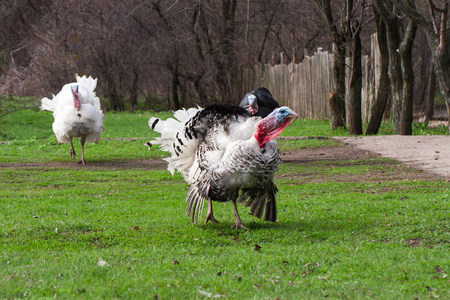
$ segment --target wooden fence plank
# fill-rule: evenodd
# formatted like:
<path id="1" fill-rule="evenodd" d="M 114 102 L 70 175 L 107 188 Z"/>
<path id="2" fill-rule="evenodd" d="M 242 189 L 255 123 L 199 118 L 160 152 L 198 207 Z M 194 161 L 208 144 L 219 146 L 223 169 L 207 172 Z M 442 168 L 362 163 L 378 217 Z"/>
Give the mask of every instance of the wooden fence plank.
<path id="1" fill-rule="evenodd" d="M 277 65 L 263 64 L 255 65 L 251 68 L 244 70 L 239 92 L 244 95 L 255 88 L 263 86 L 269 89 L 276 100 L 282 105 L 288 106 L 298 113 L 300 118 L 319 119 L 331 119 L 331 111 L 329 105 L 330 93 L 334 90 L 333 74 L 332 70 L 333 66 L 333 57 L 330 53 L 326 52 L 317 52 L 311 57 L 305 57 L 303 61 L 298 64 L 292 63 L 288 65 L 284 64 Z M 368 122 L 370 107 L 374 100 L 374 93 L 377 75 L 379 71 L 377 56 L 373 55 L 374 59 L 364 56 L 362 59 L 363 81 L 362 100 L 362 114 L 363 122 Z M 371 52 L 376 52 L 373 48 Z"/>

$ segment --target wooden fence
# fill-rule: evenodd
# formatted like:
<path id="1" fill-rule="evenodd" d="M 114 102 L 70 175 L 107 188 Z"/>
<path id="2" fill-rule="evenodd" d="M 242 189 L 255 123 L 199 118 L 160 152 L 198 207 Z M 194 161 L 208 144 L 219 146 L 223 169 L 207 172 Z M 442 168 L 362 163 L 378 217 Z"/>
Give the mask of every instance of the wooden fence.
<path id="1" fill-rule="evenodd" d="M 243 72 L 242 85 L 239 89 L 239 93 L 243 95 L 257 87 L 263 86 L 269 89 L 276 100 L 282 105 L 288 106 L 298 113 L 300 118 L 319 119 L 331 119 L 331 111 L 329 105 L 330 94 L 334 88 L 332 68 L 333 64 L 333 57 L 331 53 L 319 51 L 315 52 L 313 56 L 304 58 L 302 62 L 298 64 L 285 64 L 275 65 L 265 64 L 255 65 L 251 68 L 247 69 Z M 362 61 L 363 82 L 362 85 L 362 113 L 363 123 L 368 121 L 370 104 L 374 101 L 374 93 L 378 71 L 377 47 L 372 46 L 373 55 L 369 56 L 363 56 Z M 376 45 L 376 36 L 372 40 L 372 45 Z M 374 57 L 373 61 L 369 57 Z M 348 73 L 350 68 L 346 68 Z"/>

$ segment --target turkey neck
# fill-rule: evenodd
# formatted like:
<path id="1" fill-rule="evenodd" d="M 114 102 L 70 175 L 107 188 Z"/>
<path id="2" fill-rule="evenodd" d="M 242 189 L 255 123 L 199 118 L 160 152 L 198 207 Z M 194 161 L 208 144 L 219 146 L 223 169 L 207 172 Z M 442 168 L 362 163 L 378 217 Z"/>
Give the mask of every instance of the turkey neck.
<path id="1" fill-rule="evenodd" d="M 77 109 L 75 110 L 79 111 L 81 107 L 81 103 L 79 99 L 78 91 L 74 89 L 72 89 L 73 99 L 73 106 Z"/>
<path id="2" fill-rule="evenodd" d="M 261 120 L 259 124 L 258 123 L 258 128 L 254 136 L 259 143 L 260 148 L 264 148 L 267 142 L 268 143 L 269 142 L 281 133 L 288 124 L 289 123 L 283 123 L 281 127 L 278 124 L 270 114 L 269 116 Z"/>

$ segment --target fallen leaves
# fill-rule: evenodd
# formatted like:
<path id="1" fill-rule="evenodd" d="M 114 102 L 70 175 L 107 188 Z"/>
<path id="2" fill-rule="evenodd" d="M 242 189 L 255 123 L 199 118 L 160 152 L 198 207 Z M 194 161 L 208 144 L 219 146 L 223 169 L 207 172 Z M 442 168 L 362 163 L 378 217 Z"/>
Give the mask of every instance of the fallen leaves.
<path id="1" fill-rule="evenodd" d="M 213 295 L 212 293 L 204 291 L 200 289 L 198 289 L 199 293 L 204 296 L 208 298 L 219 298 L 224 297 L 223 295 L 219 294 L 217 294 Z"/>
<path id="2" fill-rule="evenodd" d="M 440 278 L 446 278 L 448 276 L 446 272 L 439 266 L 437 266 L 434 270 L 436 274 L 440 274 L 443 276 Z"/>

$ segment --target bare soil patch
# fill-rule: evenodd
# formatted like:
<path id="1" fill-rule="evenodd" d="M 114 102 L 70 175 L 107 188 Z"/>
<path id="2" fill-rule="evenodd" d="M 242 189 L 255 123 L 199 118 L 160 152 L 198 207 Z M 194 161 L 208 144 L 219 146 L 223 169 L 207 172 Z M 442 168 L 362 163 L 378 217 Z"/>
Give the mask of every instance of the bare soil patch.
<path id="1" fill-rule="evenodd" d="M 434 173 L 419 167 L 414 164 L 402 164 L 399 159 L 381 159 L 387 156 L 368 150 L 368 146 L 373 148 L 372 144 L 361 146 L 356 144 L 347 138 L 345 138 L 340 145 L 286 152 L 282 153 L 282 163 L 302 164 L 307 168 L 311 166 L 311 172 L 282 175 L 277 175 L 284 178 L 294 177 L 302 182 L 324 182 L 328 181 L 345 182 L 356 182 L 406 180 L 441 180 L 449 179 L 449 176 Z M 143 169 L 150 170 L 152 169 L 163 170 L 167 168 L 167 163 L 161 159 L 149 159 L 147 160 L 98 161 L 90 161 L 85 165 L 77 164 L 77 162 L 25 163 L 0 165 L 0 167 L 28 168 L 32 167 L 49 168 L 63 168 L 86 169 L 90 170 L 105 169 L 117 170 L 124 169 Z M 377 165 L 382 167 L 377 170 L 369 169 L 372 171 L 362 174 L 333 175 L 332 169 L 338 167 L 355 164 L 372 165 Z M 327 172 L 319 174 L 313 171 L 319 161 L 322 168 L 329 168 L 331 172 Z M 360 138 L 349 138 L 358 142 Z"/>
<path id="2" fill-rule="evenodd" d="M 280 175 L 284 178 L 295 178 L 305 183 L 310 182 L 324 182 L 328 181 L 341 182 L 375 182 L 405 180 L 445 180 L 446 177 L 419 169 L 412 165 L 403 164 L 399 160 L 391 159 L 384 159 L 382 155 L 360 148 L 349 143 L 343 143 L 342 145 L 325 147 L 310 149 L 305 149 L 298 151 L 286 152 L 282 154 L 282 159 L 283 163 L 297 163 L 302 164 L 307 167 L 311 165 L 311 172 L 294 174 L 290 174 Z M 339 167 L 357 165 L 376 165 L 380 167 L 375 170 L 372 167 L 368 172 L 361 174 L 334 174 L 333 169 Z M 315 167 L 319 161 L 321 168 L 329 168 L 331 172 L 320 173 L 314 172 Z"/>
<path id="3" fill-rule="evenodd" d="M 25 168 L 29 167 L 52 168 L 66 168 L 95 170 L 100 169 L 109 169 L 113 170 L 122 169 L 158 169 L 162 170 L 167 168 L 167 163 L 163 160 L 157 160 L 150 159 L 146 160 L 134 160 L 112 161 L 87 161 L 86 165 L 79 164 L 75 161 L 67 163 L 67 162 L 34 163 L 22 163 L 6 164 L 0 165 L 0 167 L 6 167 Z"/>
<path id="4" fill-rule="evenodd" d="M 350 137 L 335 137 L 334 139 L 341 141 L 345 144 L 353 146 L 360 150 L 373 152 L 387 158 L 391 158 L 399 161 L 409 166 L 434 174 L 438 177 L 443 178 L 450 179 L 450 136 L 446 135 L 422 136 L 410 136 L 393 135 L 389 136 L 372 136 Z"/>

